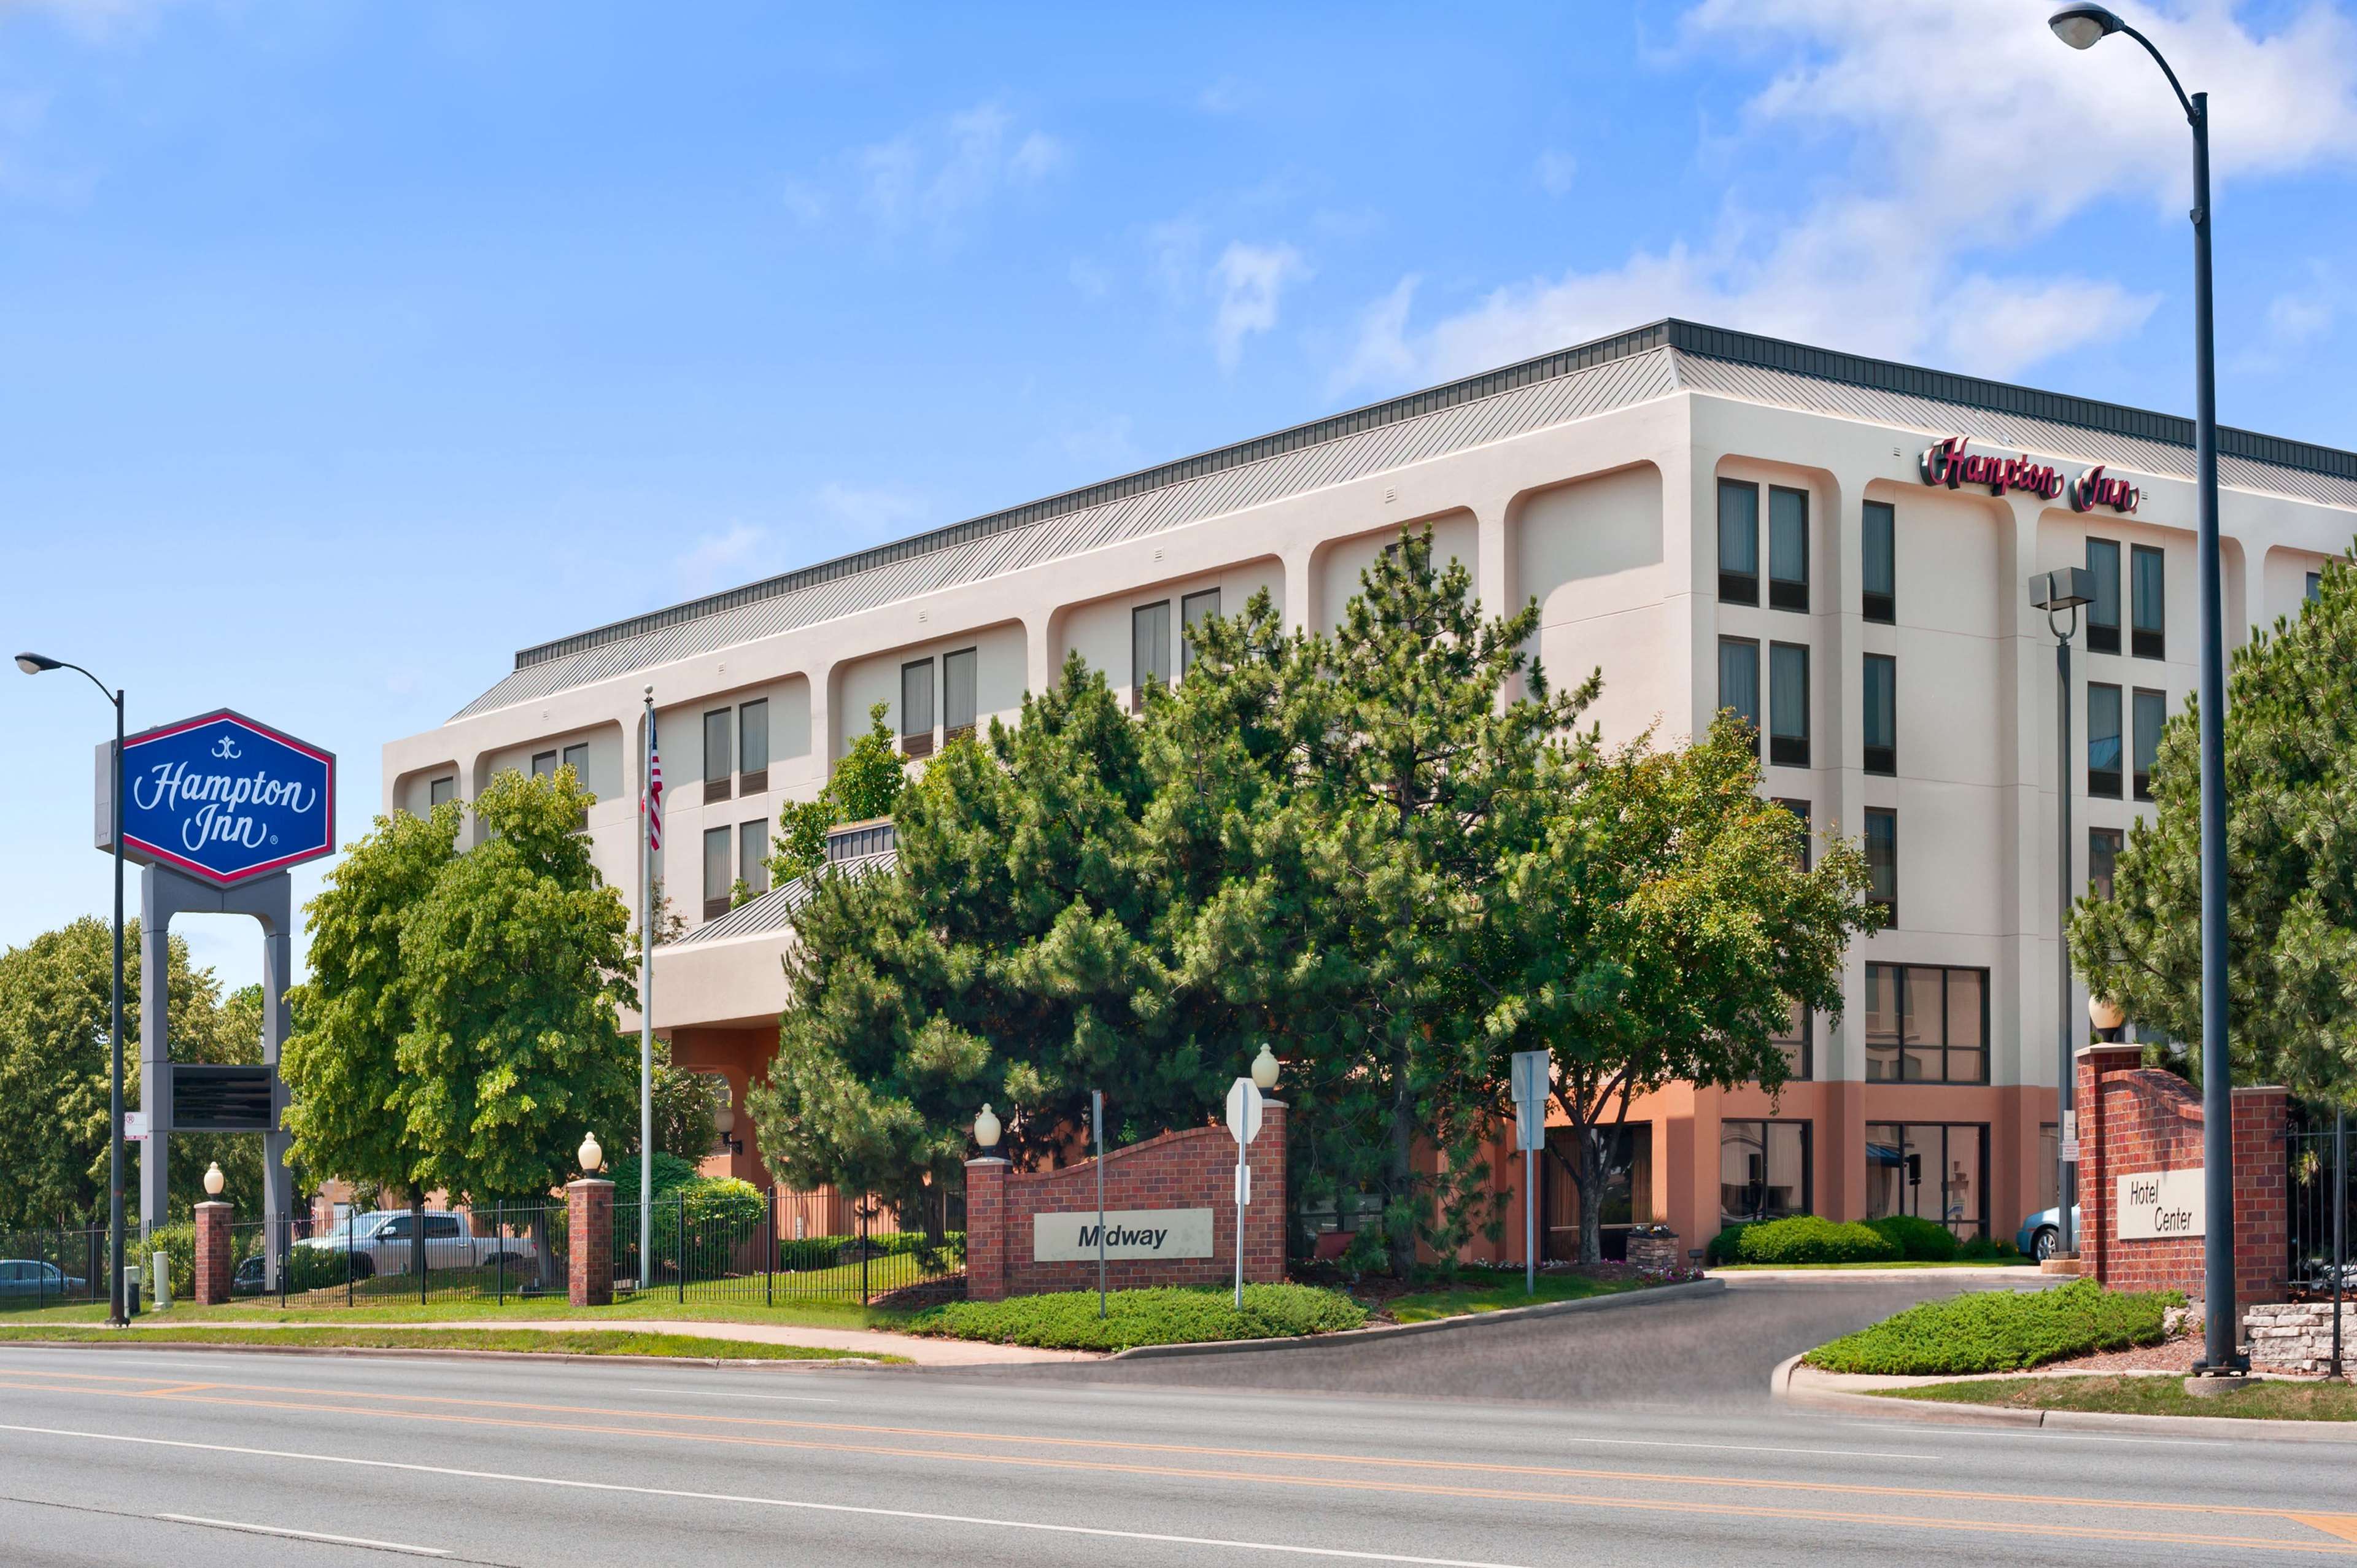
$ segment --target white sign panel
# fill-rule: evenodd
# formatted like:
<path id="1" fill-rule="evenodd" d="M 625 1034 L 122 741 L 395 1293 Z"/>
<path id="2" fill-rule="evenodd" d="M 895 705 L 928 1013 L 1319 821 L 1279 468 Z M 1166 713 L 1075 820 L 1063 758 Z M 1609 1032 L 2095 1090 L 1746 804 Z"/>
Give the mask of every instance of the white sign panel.
<path id="1" fill-rule="evenodd" d="M 124 1113 L 124 1137 L 126 1142 L 144 1142 L 147 1140 L 149 1130 L 148 1113 L 143 1110 L 126 1110 Z"/>
<path id="2" fill-rule="evenodd" d="M 1546 1051 L 1514 1052 L 1510 1059 L 1512 1073 L 1512 1091 L 1515 1104 L 1517 1122 L 1516 1148 L 1528 1152 L 1544 1149 L 1545 1143 L 1545 1101 L 1548 1091 L 1550 1056 Z"/>
<path id="3" fill-rule="evenodd" d="M 2205 1233 L 2205 1174 L 2202 1167 L 2168 1171 L 2147 1171 L 2117 1177 L 2117 1235 L 2123 1240 L 2198 1237 Z"/>
<path id="4" fill-rule="evenodd" d="M 1202 1259 L 1213 1256 L 1213 1215 L 1210 1208 L 1107 1211 L 1103 1215 L 1104 1257 L 1110 1261 Z M 1094 1261 L 1098 1256 L 1098 1215 L 1093 1210 L 1034 1214 L 1034 1262 Z"/>
<path id="5" fill-rule="evenodd" d="M 1248 1145 L 1257 1134 L 1264 1118 L 1264 1098 L 1255 1083 L 1246 1077 L 1234 1079 L 1226 1102 L 1225 1124 L 1239 1145 Z"/>

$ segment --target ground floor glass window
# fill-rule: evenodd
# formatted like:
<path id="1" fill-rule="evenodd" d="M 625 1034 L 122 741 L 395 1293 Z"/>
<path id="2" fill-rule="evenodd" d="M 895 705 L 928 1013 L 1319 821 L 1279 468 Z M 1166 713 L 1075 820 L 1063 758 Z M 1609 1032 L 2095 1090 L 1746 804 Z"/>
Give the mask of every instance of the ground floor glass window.
<path id="1" fill-rule="evenodd" d="M 1988 1131 L 1986 1124 L 1867 1123 L 1866 1130 L 1867 1219 L 1909 1214 L 1943 1223 L 1962 1240 L 1987 1235 L 1988 1219 L 1986 1174 Z"/>
<path id="2" fill-rule="evenodd" d="M 1810 1124 L 1804 1121 L 1729 1120 L 1721 1122 L 1720 1140 L 1721 1170 L 1720 1195 L 1722 1225 L 1789 1217 L 1812 1212 L 1810 1183 Z"/>
<path id="3" fill-rule="evenodd" d="M 1606 1189 L 1598 1220 L 1604 1254 L 1608 1259 L 1624 1258 L 1629 1227 L 1652 1221 L 1652 1123 L 1636 1122 L 1607 1133 Z M 1577 1159 L 1577 1133 L 1569 1128 L 1549 1129 L 1548 1150 L 1539 1170 L 1543 1256 L 1549 1261 L 1577 1261 L 1579 1254 L 1579 1194 L 1571 1172 Z"/>

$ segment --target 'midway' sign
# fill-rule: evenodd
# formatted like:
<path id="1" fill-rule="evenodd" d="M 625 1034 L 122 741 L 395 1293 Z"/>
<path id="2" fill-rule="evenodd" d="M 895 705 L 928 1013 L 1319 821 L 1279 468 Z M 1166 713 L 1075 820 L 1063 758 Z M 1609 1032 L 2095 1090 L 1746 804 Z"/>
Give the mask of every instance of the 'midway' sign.
<path id="1" fill-rule="evenodd" d="M 167 865 L 221 886 L 231 886 L 334 851 L 335 757 L 330 754 L 227 709 L 128 736 L 124 750 L 123 836 L 125 857 L 136 862 Z M 97 835 L 101 848 L 111 848 L 111 744 L 98 747 Z"/>
<path id="2" fill-rule="evenodd" d="M 2205 1173 L 2202 1167 L 2168 1171 L 2148 1171 L 2117 1177 L 2116 1230 L 2120 1240 L 2168 1239 L 2202 1236 L 2206 1230 Z"/>
<path id="3" fill-rule="evenodd" d="M 1109 1211 L 1103 1214 L 1103 1255 L 1108 1261 L 1203 1259 L 1213 1255 L 1212 1211 L 1208 1208 Z M 1034 1214 L 1034 1261 L 1042 1262 L 1094 1261 L 1098 1256 L 1099 1221 L 1096 1210 Z"/>

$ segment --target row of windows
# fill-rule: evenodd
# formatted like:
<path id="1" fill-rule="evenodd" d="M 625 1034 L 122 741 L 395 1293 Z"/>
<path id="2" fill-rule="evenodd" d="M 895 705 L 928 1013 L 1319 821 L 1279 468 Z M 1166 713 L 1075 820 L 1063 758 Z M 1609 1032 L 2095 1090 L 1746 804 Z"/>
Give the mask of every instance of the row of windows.
<path id="1" fill-rule="evenodd" d="M 769 846 L 768 822 L 754 820 L 735 826 L 724 825 L 705 830 L 703 838 L 704 919 L 712 920 L 728 912 L 734 883 L 742 879 L 749 894 L 757 896 L 769 890 L 769 874 L 766 863 Z"/>
<path id="2" fill-rule="evenodd" d="M 1724 637 L 1719 639 L 1719 706 L 1733 713 L 1758 735 L 1766 733 L 1769 762 L 1780 766 L 1811 766 L 1810 649 L 1804 644 L 1769 643 L 1769 687 L 1765 726 L 1762 722 L 1760 643 L 1752 639 Z M 1863 767 L 1867 773 L 1896 775 L 1896 660 L 1891 655 L 1864 654 Z"/>
<path id="3" fill-rule="evenodd" d="M 902 754 L 912 758 L 931 756 L 935 748 L 936 661 L 930 657 L 904 664 L 901 669 L 899 721 Z M 949 652 L 940 659 L 940 712 L 944 722 L 942 738 L 942 745 L 973 732 L 977 719 L 978 650 L 971 648 Z"/>
<path id="4" fill-rule="evenodd" d="M 2120 799 L 2123 781 L 2123 692 L 2117 684 L 2090 682 L 2087 689 L 2088 739 L 2086 792 L 2091 797 Z M 2136 687 L 2132 693 L 2129 709 L 2133 716 L 2133 766 L 2127 778 L 2136 800 L 2150 800 L 2150 777 L 2167 715 L 2167 697 L 2164 692 Z"/>
<path id="5" fill-rule="evenodd" d="M 1988 1133 L 1986 1123 L 1867 1123 L 1865 1157 L 1867 1219 L 1910 1214 L 1943 1224 L 1963 1240 L 1986 1234 L 1989 1221 L 1986 1180 Z M 1786 1218 L 1813 1212 L 1813 1124 L 1806 1120 L 1733 1119 L 1721 1122 L 1721 1225 Z"/>
<path id="6" fill-rule="evenodd" d="M 733 773 L 737 793 L 748 796 L 767 790 L 770 757 L 769 714 L 767 699 L 758 699 L 708 711 L 704 715 L 704 745 L 705 801 L 709 803 L 729 800 Z"/>
<path id="7" fill-rule="evenodd" d="M 2165 555 L 2159 547 L 2135 544 L 2129 551 L 2130 651 L 2136 658 L 2165 659 Z M 2093 579 L 2093 597 L 2086 608 L 2089 650 L 2093 652 L 2115 654 L 2121 652 L 2121 550 L 2117 541 L 2091 537 L 2086 540 L 2086 566 Z"/>
<path id="8" fill-rule="evenodd" d="M 1154 681 L 1167 687 L 1172 683 L 1173 658 L 1181 677 L 1190 669 L 1194 656 L 1190 639 L 1183 634 L 1221 613 L 1221 592 L 1215 588 L 1185 595 L 1179 601 L 1181 635 L 1174 641 L 1170 618 L 1171 606 L 1168 598 L 1132 607 L 1132 678 L 1130 685 L 1133 712 L 1142 710 L 1147 683 Z"/>

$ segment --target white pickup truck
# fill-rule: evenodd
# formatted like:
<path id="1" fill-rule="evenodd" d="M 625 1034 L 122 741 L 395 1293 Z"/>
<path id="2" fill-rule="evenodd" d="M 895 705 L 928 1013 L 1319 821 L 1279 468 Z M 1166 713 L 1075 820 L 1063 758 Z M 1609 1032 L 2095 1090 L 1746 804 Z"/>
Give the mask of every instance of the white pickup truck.
<path id="1" fill-rule="evenodd" d="M 530 1266 L 535 1256 L 534 1243 L 527 1237 L 472 1236 L 460 1215 L 433 1210 L 418 1215 L 402 1210 L 357 1214 L 332 1230 L 296 1243 L 298 1248 L 340 1252 L 350 1247 L 353 1277 L 412 1273 L 416 1223 L 421 1218 L 424 1224 L 425 1266 L 429 1272 L 489 1267 L 503 1260 L 508 1269 L 517 1272 Z"/>

